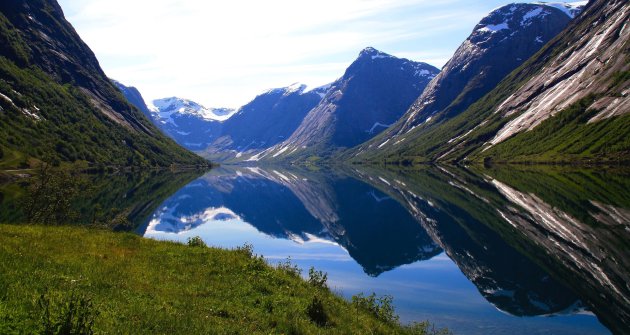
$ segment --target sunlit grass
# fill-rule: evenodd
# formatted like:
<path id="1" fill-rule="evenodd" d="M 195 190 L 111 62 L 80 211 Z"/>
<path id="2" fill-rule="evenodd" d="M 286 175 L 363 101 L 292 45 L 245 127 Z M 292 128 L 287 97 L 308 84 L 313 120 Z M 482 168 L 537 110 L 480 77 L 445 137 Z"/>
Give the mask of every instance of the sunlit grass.
<path id="1" fill-rule="evenodd" d="M 42 330 L 42 300 L 51 302 L 50 315 L 63 314 L 68 299 L 89 303 L 96 333 L 168 334 L 232 333 L 275 334 L 318 334 L 328 333 L 363 334 L 424 333 L 428 327 L 402 327 L 394 320 L 384 320 L 367 309 L 336 296 L 324 285 L 315 285 L 306 281 L 285 267 L 275 268 L 269 265 L 261 258 L 251 254 L 251 249 L 225 250 L 210 248 L 194 243 L 187 245 L 146 239 L 130 234 L 73 227 L 53 227 L 0 225 L 0 333 L 36 333 Z"/>

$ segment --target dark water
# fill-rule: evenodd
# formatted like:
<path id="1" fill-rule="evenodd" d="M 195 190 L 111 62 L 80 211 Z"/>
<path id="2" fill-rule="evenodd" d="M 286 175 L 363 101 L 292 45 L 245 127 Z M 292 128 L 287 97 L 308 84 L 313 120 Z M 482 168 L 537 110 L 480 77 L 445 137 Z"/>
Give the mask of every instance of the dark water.
<path id="1" fill-rule="evenodd" d="M 512 168 L 474 170 L 440 167 L 402 171 L 350 167 L 338 170 L 313 171 L 273 168 L 254 168 L 216 169 L 200 177 L 189 174 L 101 177 L 92 182 L 99 191 L 80 202 L 79 211 L 85 217 L 94 216 L 93 206 L 98 203 L 105 221 L 125 215 L 128 225 L 149 238 L 183 241 L 198 235 L 209 245 L 232 248 L 251 242 L 255 252 L 274 262 L 288 259 L 307 271 L 312 266 L 329 274 L 329 286 L 346 297 L 362 292 L 393 296 L 396 309 L 403 321 L 429 321 L 460 334 L 629 334 L 630 328 L 630 172 L 624 171 Z M 3 210 L 11 207 L 5 195 Z"/>

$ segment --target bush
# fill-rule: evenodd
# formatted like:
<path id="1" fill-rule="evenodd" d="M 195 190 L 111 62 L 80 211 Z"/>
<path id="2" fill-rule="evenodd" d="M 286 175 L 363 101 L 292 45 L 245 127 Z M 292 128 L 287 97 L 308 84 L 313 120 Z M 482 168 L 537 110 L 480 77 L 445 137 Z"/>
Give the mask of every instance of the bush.
<path id="1" fill-rule="evenodd" d="M 41 312 L 41 329 L 39 333 L 43 335 L 89 335 L 94 334 L 93 328 L 95 318 L 97 314 L 90 299 L 72 292 L 70 296 L 60 301 L 53 301 L 45 295 L 41 296 L 38 302 Z"/>
<path id="2" fill-rule="evenodd" d="M 26 214 L 26 219 L 29 223 L 44 224 L 65 224 L 72 221 L 78 217 L 78 213 L 72 209 L 72 202 L 76 200 L 81 190 L 87 188 L 87 181 L 86 176 L 77 171 L 72 171 L 65 169 L 56 169 L 47 164 L 41 164 L 33 181 L 29 188 L 27 198 L 23 206 Z"/>
<path id="3" fill-rule="evenodd" d="M 254 255 L 253 249 L 253 245 L 249 243 L 245 243 L 244 245 L 236 248 L 236 251 L 250 258 L 252 258 Z"/>
<path id="4" fill-rule="evenodd" d="M 292 263 L 291 259 L 290 257 L 283 261 L 278 263 L 277 268 L 278 269 L 283 271 L 290 275 L 295 276 L 293 277 L 298 277 L 300 276 L 302 271 L 297 265 Z"/>
<path id="5" fill-rule="evenodd" d="M 196 236 L 188 238 L 187 243 L 188 246 L 193 247 L 207 247 L 206 243 L 203 240 L 200 236 Z"/>
<path id="6" fill-rule="evenodd" d="M 309 277 L 308 282 L 313 286 L 320 288 L 327 288 L 327 273 L 321 272 L 323 271 L 318 271 L 313 267 L 312 266 L 309 270 Z"/>
<path id="7" fill-rule="evenodd" d="M 393 297 L 389 295 L 377 298 L 375 292 L 368 296 L 364 296 L 362 293 L 352 297 L 352 303 L 357 309 L 361 309 L 371 313 L 378 319 L 385 322 L 396 324 L 399 322 L 399 317 L 395 313 L 393 305 Z"/>
<path id="8" fill-rule="evenodd" d="M 328 316 L 324 308 L 323 302 L 315 295 L 309 304 L 306 309 L 306 313 L 310 320 L 317 325 L 321 327 L 328 325 Z"/>

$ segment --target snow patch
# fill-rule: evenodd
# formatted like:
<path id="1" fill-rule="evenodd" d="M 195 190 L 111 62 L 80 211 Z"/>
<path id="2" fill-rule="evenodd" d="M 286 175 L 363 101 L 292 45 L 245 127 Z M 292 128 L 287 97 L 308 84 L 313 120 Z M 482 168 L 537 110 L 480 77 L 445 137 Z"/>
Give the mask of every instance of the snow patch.
<path id="1" fill-rule="evenodd" d="M 534 18 L 547 15 L 549 13 L 544 12 L 544 10 L 541 6 L 537 8 L 530 11 L 524 15 L 521 21 L 521 26 L 524 27 L 530 24 L 531 24 L 533 18 Z"/>
<path id="2" fill-rule="evenodd" d="M 388 128 L 393 125 L 391 124 L 384 124 L 379 122 L 375 122 L 372 127 L 368 130 L 366 132 L 370 134 L 373 134 L 375 129 L 378 127 Z"/>
<path id="3" fill-rule="evenodd" d="M 560 10 L 572 19 L 581 13 L 583 7 L 587 5 L 589 1 L 578 1 L 576 2 L 567 3 L 561 2 L 552 2 L 548 3 L 546 2 L 537 2 L 533 3 L 552 7 L 556 8 Z"/>
<path id="4" fill-rule="evenodd" d="M 288 150 L 290 148 L 287 146 L 283 148 L 272 156 L 274 157 L 274 158 L 282 154 Z"/>
<path id="5" fill-rule="evenodd" d="M 505 30 L 509 29 L 508 23 L 506 22 L 501 23 L 496 25 L 487 25 L 484 27 L 478 29 L 478 31 L 485 32 L 495 33 L 501 30 Z"/>

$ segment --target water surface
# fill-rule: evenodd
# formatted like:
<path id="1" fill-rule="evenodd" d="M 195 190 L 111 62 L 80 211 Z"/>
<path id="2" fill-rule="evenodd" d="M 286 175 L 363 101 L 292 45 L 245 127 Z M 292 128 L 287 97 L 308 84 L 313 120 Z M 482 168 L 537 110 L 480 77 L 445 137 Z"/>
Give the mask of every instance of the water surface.
<path id="1" fill-rule="evenodd" d="M 397 311 L 404 322 L 428 320 L 462 334 L 622 334 L 630 332 L 629 244 L 630 240 L 630 176 L 624 171 L 611 172 L 557 169 L 491 169 L 477 170 L 440 167 L 401 171 L 358 167 L 320 171 L 251 167 L 214 170 L 187 184 L 158 205 L 153 213 L 142 221 L 138 231 L 146 237 L 185 242 L 189 237 L 200 236 L 208 245 L 230 248 L 252 243 L 255 252 L 273 263 L 290 259 L 305 271 L 312 266 L 328 273 L 330 286 L 347 298 L 361 292 L 393 296 Z"/>

